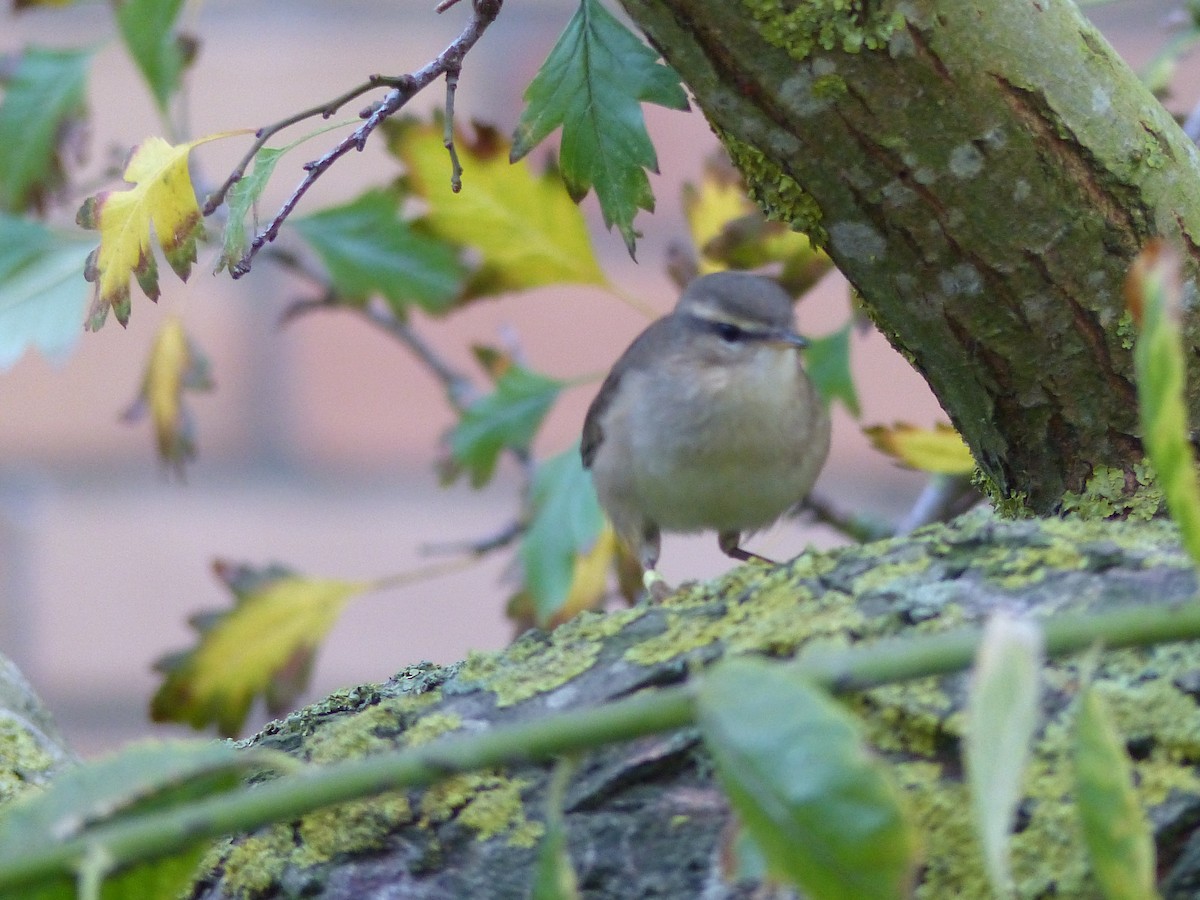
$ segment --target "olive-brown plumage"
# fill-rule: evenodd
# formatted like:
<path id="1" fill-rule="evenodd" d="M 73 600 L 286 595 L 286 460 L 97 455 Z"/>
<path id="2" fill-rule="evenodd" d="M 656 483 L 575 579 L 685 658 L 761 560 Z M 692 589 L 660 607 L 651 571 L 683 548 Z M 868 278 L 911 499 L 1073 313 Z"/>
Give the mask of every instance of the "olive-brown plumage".
<path id="1" fill-rule="evenodd" d="M 775 282 L 746 273 L 724 272 L 700 277 L 688 285 L 674 310 L 641 333 L 613 366 L 585 417 L 581 448 L 584 466 L 591 469 L 599 500 L 621 538 L 635 552 L 647 574 L 647 585 L 656 580 L 661 532 L 717 531 L 722 551 L 743 561 L 754 556 L 740 547 L 741 535 L 770 525 L 807 495 L 828 453 L 830 425 L 827 409 L 801 366 L 799 351 L 807 343 L 794 329 L 791 300 Z"/>

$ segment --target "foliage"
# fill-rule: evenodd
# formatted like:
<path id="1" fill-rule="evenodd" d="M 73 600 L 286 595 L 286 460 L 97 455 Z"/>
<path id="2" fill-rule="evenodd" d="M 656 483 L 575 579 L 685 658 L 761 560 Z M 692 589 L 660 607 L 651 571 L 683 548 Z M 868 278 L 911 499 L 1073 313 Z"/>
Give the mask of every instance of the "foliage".
<path id="1" fill-rule="evenodd" d="M 578 201 L 594 190 L 607 228 L 616 227 L 630 255 L 636 248 L 635 217 L 655 206 L 648 176 L 659 164 L 645 128 L 641 103 L 683 110 L 688 101 L 676 74 L 595 0 L 583 0 L 531 85 L 511 146 L 494 127 L 476 124 L 470 136 L 453 121 L 390 118 L 385 134 L 401 174 L 351 200 L 288 220 L 304 251 L 279 253 L 277 263 L 300 268 L 319 284 L 319 305 L 378 313 L 413 346 L 412 311 L 444 318 L 477 299 L 569 282 L 619 294 L 598 262 Z M 86 327 L 96 331 L 111 310 L 123 326 L 131 316 L 131 277 L 151 300 L 159 299 L 157 251 L 185 281 L 208 239 L 190 171 L 196 149 L 233 132 L 187 139 L 150 137 L 133 147 L 123 175 L 128 187 L 86 198 L 76 224 L 98 233 L 99 245 L 88 258 L 81 234 L 49 224 L 83 192 L 74 166 L 93 50 L 27 48 L 6 80 L 0 107 L 0 367 L 12 364 L 28 346 L 59 357 L 75 343 L 87 298 L 79 274 L 96 284 Z M 731 658 L 713 669 L 638 733 L 697 723 L 754 852 L 769 876 L 820 897 L 903 896 L 919 863 L 919 838 L 885 764 L 868 751 L 854 719 L 812 674 L 761 661 Z M 201 847 L 196 838 L 232 821 L 199 815 L 155 864 L 116 840 L 132 820 L 162 812 L 222 809 L 248 771 L 279 761 L 219 745 L 135 749 L 62 777 L 51 791 L 10 808 L 0 819 L 0 874 L 49 848 L 64 854 L 32 888 L 0 888 L 0 896 L 46 896 L 169 896 L 187 881 Z M 543 421 L 569 382 L 538 373 L 516 353 L 483 354 L 492 390 L 464 396 L 451 375 L 442 376 L 460 419 L 448 434 L 450 476 L 465 473 L 476 488 L 489 482 L 506 453 L 521 463 L 527 479 L 518 517 L 514 620 L 546 626 L 604 604 L 623 561 L 573 446 L 542 460 L 532 450 Z M 217 575 L 233 595 L 229 609 L 193 616 L 196 646 L 158 661 L 163 680 L 150 706 L 153 717 L 236 734 L 259 697 L 273 714 L 289 710 L 304 687 L 320 644 L 352 597 L 398 579 L 356 582 L 298 575 L 288 568 L 216 564 Z M 972 684 L 965 763 L 988 877 L 999 894 L 1010 890 L 1008 844 L 1030 737 L 1036 725 L 1042 634 L 1031 624 L 1000 617 L 983 636 Z M 1134 354 L 1146 446 L 1192 554 L 1200 560 L 1200 502 L 1183 405 L 1184 361 L 1169 311 L 1179 287 L 1155 248 L 1128 282 L 1129 305 L 1141 329 Z M 1132 786 L 1124 745 L 1093 686 L 1079 696 L 1074 743 L 1078 810 L 1097 881 L 1109 898 L 1152 897 L 1153 846 Z M 762 217 L 729 166 L 716 162 L 684 194 L 694 270 L 766 269 L 798 297 L 829 269 L 830 261 L 806 238 Z M 160 457 L 178 472 L 197 450 L 184 395 L 210 386 L 210 372 L 180 318 L 170 318 L 155 335 L 131 417 L 149 414 Z M 113 24 L 172 135 L 180 86 L 197 46 L 177 29 L 184 0 L 124 0 L 113 5 Z M 258 205 L 284 154 L 325 127 L 278 148 L 264 142 L 304 116 L 262 131 L 224 193 L 227 215 L 214 269 L 242 276 L 247 254 L 273 241 L 278 229 L 249 236 Z M 880 448 L 906 465 L 937 473 L 969 472 L 975 464 L 952 428 L 897 425 L 867 429 Z M 812 340 L 807 365 L 824 398 L 860 415 L 850 361 L 853 327 Z M 561 808 L 570 768 L 564 764 L 535 888 L 538 897 L 577 895 Z M 235 820 L 244 827 L 333 799 L 306 793 L 321 774 L 280 786 L 293 805 Z M 417 785 L 462 769 L 461 757 L 447 763 L 395 761 Z M 555 129 L 561 129 L 560 159 L 535 170 L 527 158 Z M 524 758 L 525 744 L 501 753 L 478 737 L 475 766 Z M 367 796 L 386 782 L 365 775 L 339 798 Z M 546 745 L 565 753 L 575 732 L 551 725 Z M 462 194 L 449 191 L 446 175 L 461 164 L 466 172 Z M 341 102 L 317 110 L 327 119 Z"/>

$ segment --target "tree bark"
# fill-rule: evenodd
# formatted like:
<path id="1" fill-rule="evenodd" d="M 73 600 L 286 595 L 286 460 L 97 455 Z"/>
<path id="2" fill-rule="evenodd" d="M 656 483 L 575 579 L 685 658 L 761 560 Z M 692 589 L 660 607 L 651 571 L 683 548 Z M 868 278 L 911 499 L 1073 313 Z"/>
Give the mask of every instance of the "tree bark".
<path id="1" fill-rule="evenodd" d="M 685 680 L 724 654 L 757 653 L 786 659 L 809 643 L 852 644 L 912 631 L 932 632 L 983 619 L 996 608 L 1027 611 L 1036 619 L 1145 603 L 1168 604 L 1195 597 L 1198 577 L 1169 522 L 1004 521 L 981 509 L 959 520 L 900 539 L 804 556 L 783 567 L 740 567 L 719 580 L 682 590 L 665 605 L 578 617 L 550 634 L 531 632 L 502 654 L 479 655 L 453 668 L 412 667 L 385 684 L 345 691 L 266 730 L 252 742 L 318 763 L 418 744 L 438 733 L 467 733 L 603 704 L 631 693 Z M 442 786 L 351 803 L 239 837 L 221 850 L 195 888 L 192 899 L 309 897 L 327 900 L 504 900 L 529 897 L 546 803 L 547 767 L 529 765 L 452 777 Z M 728 872 L 731 814 L 694 728 L 598 749 L 580 760 L 563 803 L 570 856 L 585 900 L 769 897 L 753 880 L 738 880 Z M 1200 881 L 1200 714 L 1200 651 L 1192 644 L 1108 652 L 1097 658 L 1096 681 L 1132 754 L 1137 790 L 1156 834 L 1160 893 L 1169 900 L 1192 898 Z M 961 744 L 965 674 L 874 688 L 843 699 L 862 718 L 867 738 L 890 763 L 924 847 L 916 898 L 990 898 L 962 780 Z M 1067 658 L 1044 671 L 1044 716 L 1031 760 L 1012 850 L 1018 897 L 1098 897 L 1080 837 L 1071 771 L 1074 696 L 1087 663 Z"/>
<path id="2" fill-rule="evenodd" d="M 1070 1 L 1060 0 L 920 0 L 904 3 L 861 1 L 866 11 L 835 12 L 833 3 L 780 4 L 771 0 L 622 0 L 625 9 L 682 77 L 768 211 L 817 238 L 858 291 L 881 331 L 923 374 L 1001 496 L 1021 499 L 1035 512 L 1053 511 L 1066 491 L 1081 492 L 1095 466 L 1115 467 L 1129 474 L 1142 456 L 1131 373 L 1131 324 L 1123 313 L 1122 282 L 1133 258 L 1150 237 L 1165 236 L 1184 253 L 1188 293 L 1195 294 L 1200 226 L 1200 192 L 1196 148 Z M 1190 312 L 1184 326 L 1193 376 L 1197 367 L 1197 320 Z M 1194 376 L 1188 400 L 1193 421 L 1200 420 L 1200 391 Z"/>

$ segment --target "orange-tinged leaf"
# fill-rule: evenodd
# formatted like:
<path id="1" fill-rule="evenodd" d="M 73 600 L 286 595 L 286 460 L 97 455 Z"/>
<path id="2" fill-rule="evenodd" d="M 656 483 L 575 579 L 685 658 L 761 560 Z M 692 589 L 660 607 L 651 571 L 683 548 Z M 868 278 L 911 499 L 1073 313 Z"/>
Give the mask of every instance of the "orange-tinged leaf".
<path id="1" fill-rule="evenodd" d="M 194 431 L 190 415 L 182 400 L 185 390 L 209 390 L 212 386 L 207 361 L 187 336 L 180 320 L 172 316 L 161 326 L 153 344 L 138 398 L 125 414 L 125 421 L 138 421 L 148 412 L 154 427 L 159 458 L 178 473 L 195 455 Z"/>
<path id="2" fill-rule="evenodd" d="M 186 722 L 198 729 L 215 722 L 223 735 L 238 734 L 255 698 L 262 694 L 272 715 L 286 711 L 306 685 L 316 650 L 351 598 L 374 587 L 374 583 L 304 577 L 277 565 L 260 570 L 219 561 L 213 565 L 218 578 L 234 593 L 235 603 L 231 610 L 198 614 L 190 620 L 201 636 L 195 648 L 160 659 L 154 667 L 166 677 L 150 703 L 153 720 Z"/>
<path id="3" fill-rule="evenodd" d="M 877 449 L 909 467 L 928 472 L 942 474 L 968 474 L 974 471 L 975 463 L 969 450 L 955 429 L 944 423 L 937 423 L 933 429 L 920 428 L 909 423 L 897 422 L 890 426 L 871 426 L 863 430 Z"/>
<path id="4" fill-rule="evenodd" d="M 225 132 L 175 146 L 158 137 L 147 138 L 132 151 L 123 177 L 134 186 L 124 190 L 104 192 L 87 199 L 77 214 L 78 225 L 100 231 L 100 243 L 84 274 L 97 288 L 87 327 L 93 331 L 102 326 L 110 307 L 123 326 L 130 315 L 130 278 L 135 276 L 144 293 L 153 301 L 160 295 L 151 238 L 152 229 L 172 270 L 185 281 L 196 258 L 196 242 L 203 234 L 201 215 L 188 170 L 189 153 L 199 144 L 245 132 Z"/>

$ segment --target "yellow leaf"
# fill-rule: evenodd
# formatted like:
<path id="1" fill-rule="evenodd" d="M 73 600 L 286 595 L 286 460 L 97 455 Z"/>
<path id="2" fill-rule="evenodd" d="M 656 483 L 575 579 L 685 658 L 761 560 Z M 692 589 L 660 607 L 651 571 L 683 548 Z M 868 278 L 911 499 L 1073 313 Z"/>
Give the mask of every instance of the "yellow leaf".
<path id="1" fill-rule="evenodd" d="M 969 474 L 975 469 L 975 462 L 969 450 L 954 428 L 944 423 L 939 423 L 932 429 L 925 429 L 906 423 L 895 423 L 891 426 L 873 426 L 863 430 L 877 449 L 909 467 L 933 473 L 946 474 Z"/>
<path id="2" fill-rule="evenodd" d="M 795 297 L 804 292 L 831 268 L 832 263 L 823 252 L 815 248 L 805 234 L 790 230 L 784 223 L 768 221 L 759 207 L 749 199 L 744 181 L 724 155 L 707 159 L 699 185 L 685 184 L 683 188 L 683 206 L 697 255 L 699 274 L 730 269 L 751 269 L 773 264 L 782 264 L 777 278 Z"/>
<path id="3" fill-rule="evenodd" d="M 85 276 L 97 286 L 88 324 L 90 331 L 99 329 L 111 308 L 122 325 L 127 323 L 130 311 L 130 277 L 136 277 L 143 291 L 153 301 L 159 297 L 157 270 L 151 243 L 152 227 L 169 265 L 185 281 L 196 258 L 196 240 L 203 236 L 200 211 L 188 171 L 188 155 L 197 145 L 243 132 L 225 132 L 175 146 L 156 136 L 146 139 L 132 151 L 123 178 L 134 186 L 125 190 L 104 192 L 87 199 L 77 214 L 78 225 L 100 231 L 100 246 L 92 253 Z"/>
<path id="4" fill-rule="evenodd" d="M 240 731 L 255 696 L 264 695 L 272 714 L 283 713 L 306 684 L 317 647 L 336 621 L 351 597 L 375 587 L 375 583 L 306 578 L 276 565 L 260 571 L 219 561 L 213 565 L 217 575 L 236 595 L 232 610 L 193 616 L 192 624 L 201 634 L 196 648 L 160 659 L 154 667 L 166 676 L 150 705 L 154 721 L 181 721 L 199 729 L 216 721 L 221 733 L 230 737 Z"/>
<path id="5" fill-rule="evenodd" d="M 469 142 L 463 134 L 456 135 L 456 147 L 464 169 L 462 190 L 455 194 L 450 187 L 451 162 L 443 143 L 443 129 L 440 122 L 424 123 L 408 118 L 390 129 L 390 149 L 404 162 L 412 188 L 430 207 L 420 223 L 431 232 L 455 243 L 471 247 L 481 255 L 482 263 L 467 287 L 467 298 L 560 283 L 608 284 L 594 253 L 581 210 L 569 197 L 557 172 L 549 169 L 538 176 L 526 162 L 508 163 L 509 144 L 492 129 L 476 126 L 477 138 Z"/>
<path id="6" fill-rule="evenodd" d="M 599 536 L 590 550 L 575 557 L 570 588 L 564 602 L 547 621 L 538 621 L 535 604 L 528 590 L 521 590 L 510 598 L 507 608 L 507 616 L 515 622 L 521 631 L 534 627 L 551 629 L 573 618 L 581 612 L 600 608 L 608 589 L 608 572 L 616 565 L 621 547 L 611 526 L 605 523 Z M 641 566 L 637 570 L 637 586 L 641 589 Z"/>
<path id="7" fill-rule="evenodd" d="M 148 411 L 154 427 L 159 457 L 178 471 L 195 456 L 195 449 L 192 422 L 183 401 L 183 391 L 188 390 L 205 390 L 211 387 L 207 362 L 188 338 L 179 319 L 172 316 L 161 326 L 153 344 L 138 399 L 125 414 L 126 421 L 135 421 Z"/>

